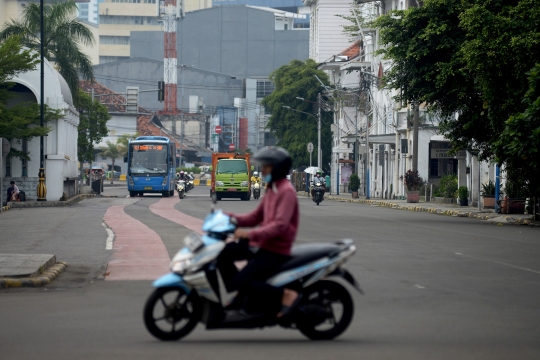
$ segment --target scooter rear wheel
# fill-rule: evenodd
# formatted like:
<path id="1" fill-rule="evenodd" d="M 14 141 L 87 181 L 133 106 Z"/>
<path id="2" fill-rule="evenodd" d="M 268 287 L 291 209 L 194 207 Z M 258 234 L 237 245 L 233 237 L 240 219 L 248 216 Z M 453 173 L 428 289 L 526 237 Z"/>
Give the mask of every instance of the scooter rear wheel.
<path id="1" fill-rule="evenodd" d="M 354 305 L 351 296 L 345 287 L 333 281 L 322 280 L 305 289 L 303 293 L 304 297 L 300 305 L 311 305 L 324 308 L 327 314 L 327 318 L 322 322 L 315 325 L 298 323 L 297 326 L 301 333 L 312 340 L 330 340 L 335 338 L 343 333 L 347 329 L 351 322 L 354 314 Z"/>
<path id="2" fill-rule="evenodd" d="M 166 288 L 158 288 L 151 294 L 146 303 L 143 316 L 147 330 L 154 336 L 159 339 L 165 341 L 177 340 L 187 335 L 194 329 L 201 318 L 202 312 L 198 296 L 194 291 L 188 294 L 182 288 L 176 287 L 168 287 Z"/>

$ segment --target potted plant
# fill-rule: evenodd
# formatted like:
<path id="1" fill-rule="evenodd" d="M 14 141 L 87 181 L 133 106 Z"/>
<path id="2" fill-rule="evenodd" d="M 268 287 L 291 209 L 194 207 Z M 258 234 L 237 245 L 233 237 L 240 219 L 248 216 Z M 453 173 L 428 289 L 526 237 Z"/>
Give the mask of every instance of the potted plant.
<path id="1" fill-rule="evenodd" d="M 469 194 L 468 189 L 466 186 L 460 186 L 458 189 L 458 194 L 459 202 L 460 206 L 468 206 L 468 198 Z"/>
<path id="2" fill-rule="evenodd" d="M 349 186 L 351 190 L 353 199 L 354 198 L 358 198 L 358 190 L 360 186 L 360 180 L 357 174 L 352 174 L 349 179 L 350 183 Z"/>
<path id="3" fill-rule="evenodd" d="M 483 200 L 483 204 L 484 208 L 494 208 L 495 206 L 495 184 L 490 179 L 488 183 L 482 184 L 483 192 L 482 190 Z"/>
<path id="4" fill-rule="evenodd" d="M 516 182 L 509 180 L 507 180 L 504 190 L 507 198 L 506 201 L 506 210 L 508 214 L 523 214 L 525 209 L 526 191 L 524 187 Z"/>
<path id="5" fill-rule="evenodd" d="M 407 203 L 419 203 L 419 189 L 423 182 L 422 178 L 419 175 L 418 171 L 408 170 L 404 177 L 404 184 L 407 190 Z"/>

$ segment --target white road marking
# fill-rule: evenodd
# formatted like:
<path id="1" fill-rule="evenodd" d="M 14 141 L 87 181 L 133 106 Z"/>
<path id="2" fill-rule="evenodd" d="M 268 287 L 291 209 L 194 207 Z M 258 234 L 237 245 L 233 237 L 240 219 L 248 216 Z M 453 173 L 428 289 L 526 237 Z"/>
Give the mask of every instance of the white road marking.
<path id="1" fill-rule="evenodd" d="M 107 231 L 108 235 L 106 242 L 106 250 L 112 250 L 113 246 L 114 238 L 114 233 L 110 228 L 109 229 L 105 223 L 102 223 L 102 225 L 105 229 Z"/>
<path id="2" fill-rule="evenodd" d="M 496 264 L 514 268 L 517 269 L 534 273 L 539 274 L 540 274 L 540 271 L 535 270 L 527 268 L 525 268 L 517 266 L 502 262 L 491 260 L 480 258 L 462 254 L 463 253 L 454 253 L 457 255 L 467 257 L 473 259 L 479 260 Z"/>
<path id="3" fill-rule="evenodd" d="M 425 287 L 420 285 L 415 285 L 416 288 L 421 289 L 425 289 Z"/>

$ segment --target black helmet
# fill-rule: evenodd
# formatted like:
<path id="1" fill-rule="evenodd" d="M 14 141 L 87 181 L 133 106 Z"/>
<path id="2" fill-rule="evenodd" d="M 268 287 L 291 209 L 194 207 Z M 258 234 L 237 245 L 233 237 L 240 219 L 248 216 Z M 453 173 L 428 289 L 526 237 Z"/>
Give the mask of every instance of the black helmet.
<path id="1" fill-rule="evenodd" d="M 272 165 L 273 168 L 272 173 L 272 179 L 273 181 L 281 179 L 286 177 L 289 172 L 292 165 L 292 160 L 289 154 L 285 149 L 278 147 L 273 147 L 271 148 L 266 148 L 259 151 L 254 155 L 253 160 L 261 165 Z"/>

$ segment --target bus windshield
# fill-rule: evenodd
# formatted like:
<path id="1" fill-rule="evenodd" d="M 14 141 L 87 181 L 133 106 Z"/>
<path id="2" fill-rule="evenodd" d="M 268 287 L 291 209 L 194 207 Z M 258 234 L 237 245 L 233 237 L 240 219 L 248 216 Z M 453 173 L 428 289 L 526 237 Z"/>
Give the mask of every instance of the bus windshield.
<path id="1" fill-rule="evenodd" d="M 241 159 L 235 160 L 225 160 L 225 159 L 219 161 L 217 167 L 217 173 L 228 173 L 232 174 L 241 173 L 247 173 L 247 164 L 246 160 L 239 160 Z"/>
<path id="2" fill-rule="evenodd" d="M 130 144 L 130 154 L 129 165 L 131 173 L 146 173 L 150 174 L 167 173 L 167 145 L 155 144 Z"/>

